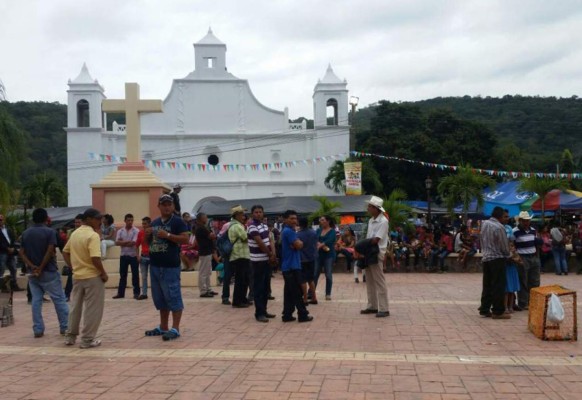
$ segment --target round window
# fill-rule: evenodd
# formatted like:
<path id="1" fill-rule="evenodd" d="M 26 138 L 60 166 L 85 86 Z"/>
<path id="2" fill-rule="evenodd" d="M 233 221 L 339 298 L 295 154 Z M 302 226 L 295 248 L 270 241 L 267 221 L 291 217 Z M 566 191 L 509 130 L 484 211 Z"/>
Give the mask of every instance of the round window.
<path id="1" fill-rule="evenodd" d="M 213 154 L 209 156 L 207 160 L 208 162 L 208 164 L 215 166 L 219 163 L 219 159 L 217 155 Z"/>

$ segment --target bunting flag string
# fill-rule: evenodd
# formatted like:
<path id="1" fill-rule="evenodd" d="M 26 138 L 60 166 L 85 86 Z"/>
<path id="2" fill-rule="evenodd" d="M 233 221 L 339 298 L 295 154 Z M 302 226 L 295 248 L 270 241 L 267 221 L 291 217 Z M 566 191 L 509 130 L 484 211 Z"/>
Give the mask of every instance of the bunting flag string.
<path id="1" fill-rule="evenodd" d="M 149 168 L 176 169 L 189 171 L 216 172 L 255 171 L 264 171 L 279 170 L 291 168 L 298 166 L 305 166 L 317 163 L 335 160 L 342 160 L 348 157 L 350 153 L 341 153 L 337 155 L 317 157 L 310 159 L 288 161 L 268 163 L 238 164 L 221 164 L 213 165 L 206 163 L 184 163 L 172 161 L 156 160 L 142 160 L 143 164 Z M 91 160 L 115 163 L 122 163 L 126 161 L 126 157 L 122 157 L 113 155 L 99 154 L 90 152 L 89 157 Z"/>
<path id="2" fill-rule="evenodd" d="M 345 160 L 348 156 L 376 158 L 400 162 L 404 162 L 444 171 L 457 171 L 460 166 L 434 163 L 403 158 L 355 151 L 328 156 L 322 156 L 309 159 L 266 163 L 240 164 L 223 164 L 213 165 L 206 163 L 184 163 L 172 161 L 156 160 L 143 160 L 144 165 L 150 168 L 177 169 L 189 171 L 210 172 L 261 171 L 281 170 L 301 166 L 307 166 L 318 163 L 339 160 Z M 582 179 L 582 172 L 572 173 L 552 173 L 540 172 L 508 171 L 493 169 L 472 168 L 472 172 L 499 177 L 507 177 L 516 179 L 524 177 L 527 178 L 534 176 L 541 178 L 549 178 L 556 179 L 557 177 L 570 180 L 575 179 Z M 90 152 L 89 155 L 90 160 L 117 163 L 122 163 L 126 161 L 126 157 L 122 157 L 114 155 L 99 154 Z"/>
<path id="3" fill-rule="evenodd" d="M 550 178 L 554 179 L 559 178 L 570 180 L 575 179 L 582 179 L 582 172 L 572 173 L 558 173 L 535 172 L 513 171 L 509 171 L 490 169 L 472 168 L 472 172 L 493 176 L 517 178 L 529 178 L 533 176 L 540 178 Z M 387 156 L 370 153 L 351 151 L 350 154 L 357 157 L 372 157 L 394 161 L 410 163 L 432 168 L 439 169 L 445 171 L 456 171 L 460 166 L 432 163 L 391 156 Z"/>

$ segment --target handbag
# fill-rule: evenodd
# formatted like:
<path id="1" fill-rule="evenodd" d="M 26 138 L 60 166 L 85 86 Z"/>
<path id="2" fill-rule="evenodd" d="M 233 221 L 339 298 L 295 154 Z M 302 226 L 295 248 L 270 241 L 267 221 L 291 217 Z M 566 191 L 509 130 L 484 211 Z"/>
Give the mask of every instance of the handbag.
<path id="1" fill-rule="evenodd" d="M 73 272 L 71 267 L 67 265 L 63 266 L 61 273 L 62 276 L 71 276 Z"/>

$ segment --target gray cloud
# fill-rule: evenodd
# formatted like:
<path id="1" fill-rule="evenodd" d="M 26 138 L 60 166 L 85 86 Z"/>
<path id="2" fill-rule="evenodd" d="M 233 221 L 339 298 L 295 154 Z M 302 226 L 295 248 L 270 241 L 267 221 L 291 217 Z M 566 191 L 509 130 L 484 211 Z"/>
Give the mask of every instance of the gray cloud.
<path id="1" fill-rule="evenodd" d="M 472 0 L 438 1 L 421 0 L 403 1 L 369 0 L 365 2 L 296 0 L 258 1 L 223 0 L 212 3 L 188 0 L 160 2 L 131 0 L 123 1 L 32 0 L 0 3 L 0 15 L 4 16 L 0 29 L 0 78 L 5 82 L 10 100 L 29 100 L 66 101 L 66 82 L 77 75 L 83 62 L 87 62 L 93 76 L 103 84 L 109 98 L 122 96 L 124 81 L 138 81 L 142 87 L 142 95 L 152 98 L 165 98 L 173 79 L 185 76 L 193 69 L 193 43 L 203 37 L 209 25 L 228 46 L 227 63 L 230 73 L 249 80 L 256 97 L 267 106 L 280 109 L 288 105 L 292 117 L 312 115 L 311 95 L 314 86 L 330 61 L 339 77 L 347 79 L 351 93 L 360 97 L 362 106 L 383 99 L 396 101 L 455 95 L 499 95 L 509 94 L 569 96 L 577 94 L 582 84 L 582 50 L 576 45 L 582 35 L 582 11 L 577 1 L 482 1 Z"/>

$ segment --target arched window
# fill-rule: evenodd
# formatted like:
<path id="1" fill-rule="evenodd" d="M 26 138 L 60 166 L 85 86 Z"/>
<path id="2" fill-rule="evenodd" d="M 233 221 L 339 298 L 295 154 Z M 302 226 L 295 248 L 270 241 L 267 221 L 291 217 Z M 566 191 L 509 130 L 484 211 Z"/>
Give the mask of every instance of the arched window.
<path id="1" fill-rule="evenodd" d="M 89 127 L 90 125 L 90 118 L 89 105 L 88 101 L 87 101 L 83 99 L 77 102 L 77 127 Z"/>
<path id="2" fill-rule="evenodd" d="M 326 107 L 327 125 L 338 125 L 338 103 L 336 99 L 330 98 L 332 99 L 327 100 Z"/>

